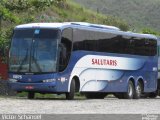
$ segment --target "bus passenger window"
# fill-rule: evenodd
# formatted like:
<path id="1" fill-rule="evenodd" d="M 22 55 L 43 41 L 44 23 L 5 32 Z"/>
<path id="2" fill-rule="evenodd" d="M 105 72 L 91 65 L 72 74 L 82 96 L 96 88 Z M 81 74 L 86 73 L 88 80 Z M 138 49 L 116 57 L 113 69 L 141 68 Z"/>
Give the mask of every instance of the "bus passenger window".
<path id="1" fill-rule="evenodd" d="M 69 62 L 71 54 L 72 42 L 72 29 L 70 28 L 66 28 L 68 29 L 63 30 L 62 35 L 60 46 L 60 50 L 59 65 L 59 70 L 60 72 L 64 70 L 67 66 Z"/>

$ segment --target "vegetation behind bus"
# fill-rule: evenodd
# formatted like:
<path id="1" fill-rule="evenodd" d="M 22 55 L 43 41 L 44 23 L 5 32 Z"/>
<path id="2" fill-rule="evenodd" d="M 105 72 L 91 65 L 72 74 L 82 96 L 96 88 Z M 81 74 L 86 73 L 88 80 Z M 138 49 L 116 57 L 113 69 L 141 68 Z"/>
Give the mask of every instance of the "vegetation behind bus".
<path id="1" fill-rule="evenodd" d="M 149 26 L 147 27 L 154 29 L 152 30 L 159 31 L 160 33 L 160 28 L 159 24 L 160 16 L 159 17 L 160 9 L 160 1 L 158 0 L 148 0 L 146 3 L 146 0 L 100 0 L 102 1 L 96 0 L 73 0 L 85 7 L 89 9 L 91 9 L 96 12 L 102 13 L 106 15 L 118 16 L 128 22 L 132 30 L 141 31 L 144 27 L 145 26 Z"/>

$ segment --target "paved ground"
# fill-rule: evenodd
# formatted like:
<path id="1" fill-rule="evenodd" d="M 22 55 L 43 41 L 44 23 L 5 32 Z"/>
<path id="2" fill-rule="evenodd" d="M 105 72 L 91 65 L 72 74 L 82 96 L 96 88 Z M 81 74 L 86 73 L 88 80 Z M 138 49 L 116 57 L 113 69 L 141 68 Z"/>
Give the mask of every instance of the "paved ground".
<path id="1" fill-rule="evenodd" d="M 71 100 L 71 101 L 63 99 L 39 99 L 29 100 L 26 98 L 14 98 L 16 97 L 10 98 L 0 97 L 0 114 L 49 114 L 160 114 L 160 97 L 153 99 L 148 99 L 130 100 L 126 100 L 114 98 L 108 98 L 96 100 L 97 99 L 87 100 L 88 99 L 80 100 Z"/>

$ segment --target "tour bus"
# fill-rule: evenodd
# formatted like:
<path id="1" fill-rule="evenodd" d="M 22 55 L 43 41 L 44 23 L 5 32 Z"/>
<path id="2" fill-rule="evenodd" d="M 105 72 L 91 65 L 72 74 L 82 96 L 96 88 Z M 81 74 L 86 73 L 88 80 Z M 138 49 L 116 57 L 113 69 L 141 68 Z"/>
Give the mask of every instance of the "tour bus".
<path id="1" fill-rule="evenodd" d="M 120 99 L 136 99 L 140 98 L 142 94 L 146 94 L 150 97 L 156 97 L 157 93 L 158 62 L 157 45 L 157 39 L 154 35 L 133 33 L 134 32 L 125 32 L 116 27 L 97 24 L 78 22 L 67 22 L 65 23 L 34 23 L 19 25 L 15 27 L 10 48 L 9 57 L 9 82 L 12 89 L 18 92 L 22 92 L 23 91 L 28 92 L 28 98 L 32 100 L 35 96 L 35 93 L 42 93 L 65 94 L 67 99 L 74 99 L 75 92 L 80 92 L 90 99 L 94 98 L 103 99 L 106 95 L 111 93 Z"/>

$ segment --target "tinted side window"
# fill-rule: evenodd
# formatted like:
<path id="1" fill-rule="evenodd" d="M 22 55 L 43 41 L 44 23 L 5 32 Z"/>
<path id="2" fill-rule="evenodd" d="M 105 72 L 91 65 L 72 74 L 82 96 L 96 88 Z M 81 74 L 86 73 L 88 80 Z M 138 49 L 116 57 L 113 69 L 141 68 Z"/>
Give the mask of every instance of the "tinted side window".
<path id="1" fill-rule="evenodd" d="M 74 42 L 73 49 L 74 51 L 79 50 L 94 51 L 98 50 L 97 49 L 97 44 L 96 33 L 94 31 L 80 30 L 76 29 L 74 32 Z"/>
<path id="2" fill-rule="evenodd" d="M 98 51 L 101 52 L 109 52 L 113 53 L 117 52 L 118 43 L 116 42 L 118 42 L 117 39 L 118 41 L 117 35 L 112 34 L 108 33 L 97 33 L 99 34 L 98 37 L 99 35 L 98 44 Z"/>
<path id="3" fill-rule="evenodd" d="M 74 41 L 73 46 L 73 51 L 80 50 L 84 50 L 84 45 L 85 47 L 84 40 L 85 39 L 84 36 L 85 32 L 81 31 L 82 30 L 75 29 L 74 32 L 73 39 L 74 39 L 73 43 Z"/>
<path id="4" fill-rule="evenodd" d="M 126 54 L 138 55 L 147 56 L 152 56 L 156 55 L 157 47 L 156 49 L 157 44 L 156 40 L 147 39 L 145 38 L 135 37 L 124 35 L 120 35 L 112 33 L 93 31 L 81 30 L 77 29 L 74 34 L 74 43 L 73 50 L 84 50 L 88 51 L 105 52 L 113 53 Z"/>
<path id="5" fill-rule="evenodd" d="M 62 36 L 60 46 L 60 51 L 59 66 L 59 70 L 60 72 L 64 70 L 67 66 L 68 65 L 71 54 L 72 44 L 72 29 L 70 28 L 66 28 L 68 29 L 64 29 L 62 32 Z"/>
<path id="6" fill-rule="evenodd" d="M 153 56 L 157 54 L 157 41 L 150 39 L 146 39 L 146 51 L 147 53 L 146 54 L 150 55 L 148 56 Z"/>

